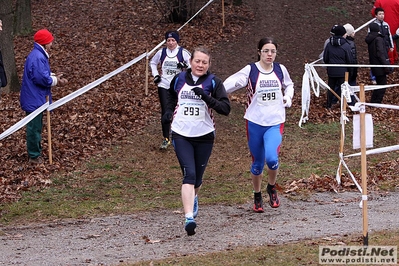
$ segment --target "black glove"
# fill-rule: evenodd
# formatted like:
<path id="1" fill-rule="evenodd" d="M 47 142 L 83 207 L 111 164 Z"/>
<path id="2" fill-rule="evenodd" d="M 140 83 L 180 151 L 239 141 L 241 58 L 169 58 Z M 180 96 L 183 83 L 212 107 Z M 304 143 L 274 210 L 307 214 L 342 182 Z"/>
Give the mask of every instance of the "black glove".
<path id="1" fill-rule="evenodd" d="M 155 84 L 157 84 L 161 82 L 161 76 L 160 75 L 156 75 L 154 78 L 154 80 L 153 80 Z"/>
<path id="2" fill-rule="evenodd" d="M 171 123 L 173 117 L 173 113 L 171 112 L 167 112 L 162 116 L 161 121 L 163 124 L 167 124 Z"/>
<path id="3" fill-rule="evenodd" d="M 208 95 L 207 95 L 203 89 L 199 87 L 196 87 L 192 88 L 192 91 L 198 96 L 202 99 L 205 100 L 203 99 L 210 96 Z"/>
<path id="4" fill-rule="evenodd" d="M 208 106 L 212 108 L 216 100 L 211 96 L 207 94 L 206 93 L 202 88 L 198 87 L 194 87 L 192 90 L 195 94 L 201 98 L 204 102 L 208 104 Z"/>
<path id="5" fill-rule="evenodd" d="M 183 61 L 184 62 L 180 62 L 177 64 L 177 68 L 182 70 L 188 67 L 188 65 Z"/>

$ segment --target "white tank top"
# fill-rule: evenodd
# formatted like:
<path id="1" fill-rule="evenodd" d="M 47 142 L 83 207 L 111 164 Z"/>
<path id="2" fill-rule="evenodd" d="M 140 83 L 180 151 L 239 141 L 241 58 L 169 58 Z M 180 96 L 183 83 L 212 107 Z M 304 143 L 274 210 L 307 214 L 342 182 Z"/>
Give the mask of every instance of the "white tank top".
<path id="1" fill-rule="evenodd" d="M 254 94 L 250 95 L 253 96 L 249 99 L 248 106 L 244 118 L 259 125 L 266 126 L 270 126 L 279 124 L 285 122 L 285 108 L 283 105 L 283 99 L 282 86 L 280 80 L 274 72 L 266 73 L 259 71 L 259 77 L 256 84 L 256 88 Z M 251 83 L 249 82 L 248 86 L 251 86 Z"/>
<path id="2" fill-rule="evenodd" d="M 177 69 L 177 65 L 179 61 L 176 52 L 176 55 L 172 57 L 169 57 L 167 54 L 162 64 L 161 68 L 162 70 L 162 77 L 167 80 L 167 82 L 169 85 L 175 75 L 179 74 L 181 71 L 178 67 Z"/>
<path id="3" fill-rule="evenodd" d="M 171 130 L 183 136 L 190 137 L 197 137 L 205 135 L 215 130 L 212 111 L 203 100 L 198 97 L 191 89 L 195 87 L 200 87 L 203 85 L 190 86 L 186 82 L 180 91 L 179 90 L 178 97 L 178 101 L 177 105 L 175 109 L 173 121 L 171 126 Z"/>

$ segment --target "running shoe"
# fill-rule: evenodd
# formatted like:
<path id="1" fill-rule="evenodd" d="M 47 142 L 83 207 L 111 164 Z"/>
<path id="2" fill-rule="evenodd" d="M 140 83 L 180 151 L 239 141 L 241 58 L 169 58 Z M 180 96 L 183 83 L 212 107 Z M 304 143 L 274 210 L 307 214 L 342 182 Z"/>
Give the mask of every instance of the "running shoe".
<path id="1" fill-rule="evenodd" d="M 198 208 L 199 210 L 198 201 L 198 195 L 196 195 L 194 199 L 193 215 L 194 218 L 196 218 L 198 214 Z"/>
<path id="2" fill-rule="evenodd" d="M 254 205 L 253 210 L 258 213 L 263 213 L 264 211 L 263 206 L 263 202 L 262 197 L 254 197 Z"/>
<path id="3" fill-rule="evenodd" d="M 185 229 L 187 233 L 188 236 L 191 236 L 195 234 L 196 223 L 194 219 L 195 218 L 186 218 L 185 223 Z"/>
<path id="4" fill-rule="evenodd" d="M 161 143 L 160 149 L 167 149 L 170 144 L 171 144 L 168 138 L 166 138 L 162 141 L 162 145 Z"/>
<path id="5" fill-rule="evenodd" d="M 280 205 L 280 203 L 275 186 L 272 188 L 271 189 L 268 185 L 267 187 L 267 192 L 269 195 L 269 203 L 272 208 L 278 208 Z"/>

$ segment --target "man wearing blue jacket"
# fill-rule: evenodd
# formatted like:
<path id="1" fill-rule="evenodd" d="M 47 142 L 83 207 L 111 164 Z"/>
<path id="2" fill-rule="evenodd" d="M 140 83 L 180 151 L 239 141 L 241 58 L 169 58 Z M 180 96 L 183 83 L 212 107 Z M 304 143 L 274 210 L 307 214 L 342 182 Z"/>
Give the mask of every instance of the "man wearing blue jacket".
<path id="1" fill-rule="evenodd" d="M 47 102 L 46 97 L 48 96 L 51 102 L 51 87 L 57 85 L 62 86 L 69 82 L 60 74 L 56 75 L 50 71 L 49 59 L 49 55 L 54 39 L 53 35 L 46 29 L 41 29 L 34 34 L 34 47 L 26 59 L 25 63 L 20 96 L 20 101 L 21 107 L 26 113 L 28 115 Z M 41 143 L 43 122 L 43 114 L 41 113 L 27 124 L 26 133 L 27 149 L 30 163 L 42 163 L 41 153 L 42 151 Z"/>

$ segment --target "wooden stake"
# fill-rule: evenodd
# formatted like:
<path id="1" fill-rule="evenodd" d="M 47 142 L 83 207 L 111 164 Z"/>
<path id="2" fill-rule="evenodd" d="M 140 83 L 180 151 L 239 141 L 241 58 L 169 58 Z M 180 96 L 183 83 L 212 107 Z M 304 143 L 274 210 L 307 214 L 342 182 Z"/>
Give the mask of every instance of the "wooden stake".
<path id="1" fill-rule="evenodd" d="M 47 114 L 46 112 L 47 118 L 47 123 L 48 141 L 48 152 L 50 166 L 52 163 L 52 142 L 51 137 L 52 139 L 51 130 L 50 113 L 51 112 L 47 110 Z M 49 102 L 49 96 L 46 96 L 46 101 Z"/>
<path id="2" fill-rule="evenodd" d="M 224 0 L 222 0 L 222 27 L 225 27 L 225 17 L 224 4 Z"/>
<path id="3" fill-rule="evenodd" d="M 362 189 L 362 199 L 363 221 L 363 245 L 368 247 L 368 227 L 367 204 L 367 169 L 366 146 L 366 135 L 365 112 L 365 105 L 360 105 L 360 128 L 361 134 L 360 138 L 361 144 L 361 167 Z M 360 84 L 360 102 L 365 102 L 365 95 L 364 84 Z"/>
<path id="4" fill-rule="evenodd" d="M 148 75 L 149 67 L 149 63 L 148 48 L 146 51 L 146 65 L 145 80 L 145 94 L 147 97 L 148 93 Z"/>

